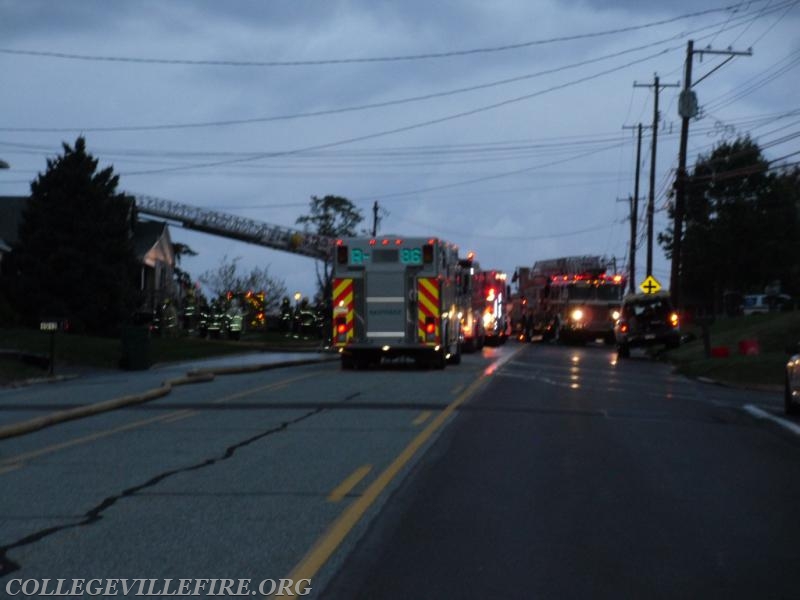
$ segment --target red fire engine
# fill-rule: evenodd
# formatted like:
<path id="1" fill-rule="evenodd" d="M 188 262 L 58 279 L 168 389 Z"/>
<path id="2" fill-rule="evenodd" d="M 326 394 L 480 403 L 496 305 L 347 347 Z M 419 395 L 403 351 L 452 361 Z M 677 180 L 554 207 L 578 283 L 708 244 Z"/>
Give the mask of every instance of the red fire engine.
<path id="1" fill-rule="evenodd" d="M 528 339 L 541 334 L 543 341 L 577 342 L 582 343 L 600 338 L 609 344 L 614 344 L 614 324 L 619 317 L 619 311 L 625 290 L 626 281 L 624 276 L 609 272 L 609 261 L 599 256 L 574 256 L 535 262 L 533 268 L 519 268 L 517 272 L 521 301 L 524 305 L 522 331 Z"/>

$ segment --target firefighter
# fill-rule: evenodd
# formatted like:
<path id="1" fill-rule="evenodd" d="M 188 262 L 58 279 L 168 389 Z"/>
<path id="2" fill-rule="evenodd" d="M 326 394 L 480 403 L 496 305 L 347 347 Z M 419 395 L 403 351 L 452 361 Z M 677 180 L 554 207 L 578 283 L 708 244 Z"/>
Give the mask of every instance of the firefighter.
<path id="1" fill-rule="evenodd" d="M 314 335 L 316 317 L 308 298 L 304 296 L 298 308 L 297 321 L 298 334 L 302 335 L 305 340 Z"/>
<path id="2" fill-rule="evenodd" d="M 292 316 L 292 310 L 290 300 L 288 297 L 283 297 L 280 308 L 280 331 L 284 333 L 288 336 L 291 332 Z"/>

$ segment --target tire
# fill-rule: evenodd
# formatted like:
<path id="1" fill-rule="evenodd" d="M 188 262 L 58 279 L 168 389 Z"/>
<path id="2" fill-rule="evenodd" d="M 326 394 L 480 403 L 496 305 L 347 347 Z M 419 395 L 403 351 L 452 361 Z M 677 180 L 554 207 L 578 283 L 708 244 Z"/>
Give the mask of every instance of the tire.
<path id="1" fill-rule="evenodd" d="M 450 355 L 449 364 L 456 365 L 461 365 L 461 356 L 462 352 L 460 344 L 457 344 L 456 352 Z"/>
<path id="2" fill-rule="evenodd" d="M 621 344 L 619 345 L 618 346 L 618 356 L 621 358 L 626 358 L 624 359 L 630 358 L 630 348 L 628 344 Z"/>
<path id="3" fill-rule="evenodd" d="M 354 367 L 354 363 L 352 357 L 341 355 L 341 370 L 352 370 Z"/>
<path id="4" fill-rule="evenodd" d="M 787 373 L 785 377 L 784 396 L 784 409 L 786 415 L 795 415 L 800 414 L 800 408 L 793 401 L 792 397 L 790 379 Z"/>

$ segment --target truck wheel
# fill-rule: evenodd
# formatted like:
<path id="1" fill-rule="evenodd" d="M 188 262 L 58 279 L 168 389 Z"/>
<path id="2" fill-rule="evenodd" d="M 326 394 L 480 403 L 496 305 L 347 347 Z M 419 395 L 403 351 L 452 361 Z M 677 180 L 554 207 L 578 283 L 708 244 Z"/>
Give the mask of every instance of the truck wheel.
<path id="1" fill-rule="evenodd" d="M 459 365 L 461 362 L 461 345 L 457 344 L 456 352 L 450 355 L 449 363 L 455 365 Z"/>
<path id="2" fill-rule="evenodd" d="M 354 367 L 354 363 L 352 357 L 343 355 L 341 357 L 341 366 L 342 370 L 352 370 Z"/>
<path id="3" fill-rule="evenodd" d="M 445 353 L 443 349 L 441 351 L 437 352 L 432 360 L 432 367 L 438 370 L 443 370 L 446 366 L 447 360 L 446 362 Z"/>

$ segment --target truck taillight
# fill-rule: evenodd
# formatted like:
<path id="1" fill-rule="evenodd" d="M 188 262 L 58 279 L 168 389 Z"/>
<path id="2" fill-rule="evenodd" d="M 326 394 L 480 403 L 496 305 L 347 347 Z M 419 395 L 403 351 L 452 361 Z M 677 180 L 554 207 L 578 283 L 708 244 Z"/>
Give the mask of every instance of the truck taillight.
<path id="1" fill-rule="evenodd" d="M 337 258 L 337 264 L 347 264 L 348 260 L 348 247 L 343 245 L 336 246 Z"/>
<path id="2" fill-rule="evenodd" d="M 436 342 L 436 322 L 434 317 L 426 317 L 425 330 L 426 337 L 426 341 L 431 342 Z"/>
<path id="3" fill-rule="evenodd" d="M 346 318 L 343 316 L 336 318 L 336 333 L 338 342 L 346 342 L 347 334 L 347 329 Z"/>
<path id="4" fill-rule="evenodd" d="M 625 333 L 627 333 L 629 329 L 628 324 L 624 322 L 620 322 L 619 329 L 620 327 L 620 332 Z"/>
<path id="5" fill-rule="evenodd" d="M 423 264 L 432 264 L 434 261 L 434 248 L 433 244 L 424 244 L 422 249 L 423 259 Z"/>

